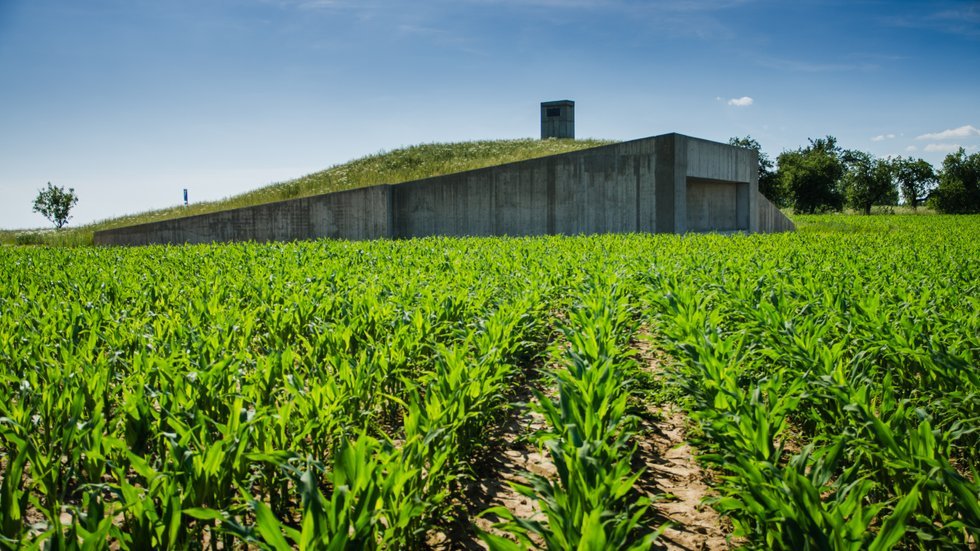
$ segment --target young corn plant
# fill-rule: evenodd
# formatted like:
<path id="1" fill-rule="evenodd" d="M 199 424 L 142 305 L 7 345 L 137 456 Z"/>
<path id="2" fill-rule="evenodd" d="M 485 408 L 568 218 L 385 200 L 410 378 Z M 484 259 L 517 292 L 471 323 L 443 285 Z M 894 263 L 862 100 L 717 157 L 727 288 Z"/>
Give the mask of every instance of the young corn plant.
<path id="1" fill-rule="evenodd" d="M 643 530 L 643 519 L 650 502 L 647 497 L 638 497 L 634 486 L 641 473 L 632 471 L 631 462 L 634 449 L 635 419 L 627 414 L 628 382 L 625 378 L 632 360 L 625 347 L 635 328 L 628 295 L 617 286 L 613 277 L 608 280 L 599 277 L 579 293 L 579 299 L 562 328 L 568 348 L 554 350 L 562 365 L 552 374 L 558 389 L 557 400 L 537 391 L 538 410 L 550 425 L 538 437 L 551 456 L 557 471 L 557 481 L 529 473 L 530 486 L 513 485 L 517 491 L 538 501 L 547 522 L 519 518 L 505 508 L 492 508 L 486 511 L 506 520 L 497 526 L 516 536 L 516 542 L 486 533 L 480 535 L 492 549 L 513 549 L 534 547 L 539 539 L 548 549 L 645 549 L 652 546 L 660 531 Z"/>

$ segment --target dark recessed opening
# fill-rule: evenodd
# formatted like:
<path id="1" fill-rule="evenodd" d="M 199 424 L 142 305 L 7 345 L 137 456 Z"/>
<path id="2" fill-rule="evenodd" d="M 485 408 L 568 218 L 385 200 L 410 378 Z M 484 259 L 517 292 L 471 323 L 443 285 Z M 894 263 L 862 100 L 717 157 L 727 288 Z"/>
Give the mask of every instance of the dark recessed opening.
<path id="1" fill-rule="evenodd" d="M 559 117 L 560 115 L 560 109 L 561 108 L 557 107 L 546 108 L 546 116 L 549 117 Z"/>

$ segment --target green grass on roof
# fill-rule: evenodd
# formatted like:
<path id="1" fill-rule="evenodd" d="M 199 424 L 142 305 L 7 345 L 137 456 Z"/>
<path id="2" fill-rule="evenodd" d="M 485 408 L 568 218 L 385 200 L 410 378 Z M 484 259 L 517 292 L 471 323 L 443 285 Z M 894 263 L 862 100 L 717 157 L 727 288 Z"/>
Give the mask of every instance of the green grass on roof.
<path id="1" fill-rule="evenodd" d="M 92 244 L 92 234 L 98 230 L 134 225 L 214 212 L 284 200 L 381 184 L 393 184 L 573 151 L 615 143 L 607 140 L 558 140 L 515 139 L 503 140 L 423 144 L 371 155 L 288 181 L 276 183 L 217 201 L 194 203 L 114 218 L 60 230 L 0 230 L 0 243 L 75 245 Z M 98 199 L 95 197 L 80 197 L 81 201 Z"/>

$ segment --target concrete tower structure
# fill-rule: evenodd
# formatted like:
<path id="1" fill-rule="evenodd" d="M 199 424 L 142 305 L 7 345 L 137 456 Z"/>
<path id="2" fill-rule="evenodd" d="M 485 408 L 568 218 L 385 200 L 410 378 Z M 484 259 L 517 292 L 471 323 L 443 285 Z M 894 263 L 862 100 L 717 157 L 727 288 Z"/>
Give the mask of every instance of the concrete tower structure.
<path id="1" fill-rule="evenodd" d="M 575 139 L 574 120 L 574 101 L 568 100 L 541 102 L 541 139 L 553 138 L 566 139 Z"/>

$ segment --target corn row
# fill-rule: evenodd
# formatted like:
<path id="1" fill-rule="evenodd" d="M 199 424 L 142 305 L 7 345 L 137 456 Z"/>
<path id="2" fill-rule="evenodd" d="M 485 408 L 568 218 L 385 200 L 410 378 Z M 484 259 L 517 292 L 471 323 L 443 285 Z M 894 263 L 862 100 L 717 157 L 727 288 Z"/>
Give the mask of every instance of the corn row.
<path id="1" fill-rule="evenodd" d="M 639 495 L 634 486 L 642 472 L 633 472 L 631 462 L 635 447 L 636 419 L 627 413 L 629 390 L 628 372 L 635 367 L 628 345 L 636 327 L 630 296 L 619 283 L 616 274 L 601 273 L 593 276 L 575 293 L 573 306 L 560 326 L 567 347 L 555 348 L 552 353 L 561 366 L 549 373 L 557 386 L 556 398 L 536 390 L 536 409 L 549 424 L 537 437 L 555 464 L 558 478 L 554 480 L 532 473 L 526 473 L 531 485 L 513 485 L 516 490 L 539 503 L 546 520 L 518 518 L 504 507 L 493 508 L 487 511 L 506 520 L 498 526 L 515 536 L 516 542 L 487 533 L 480 534 L 492 549 L 515 549 L 541 547 L 551 549 L 647 549 L 655 542 L 657 534 L 644 528 L 643 520 L 650 499 Z"/>
<path id="2" fill-rule="evenodd" d="M 649 302 L 656 315 L 658 329 L 681 361 L 674 375 L 688 397 L 687 408 L 703 430 L 704 461 L 724 474 L 715 507 L 732 518 L 738 533 L 763 546 L 777 548 L 886 549 L 900 543 L 967 545 L 980 535 L 980 493 L 976 463 L 976 429 L 980 407 L 976 361 L 976 314 L 958 319 L 975 329 L 972 335 L 962 327 L 942 327 L 942 317 L 930 312 L 952 298 L 933 282 L 913 280 L 920 293 L 915 295 L 898 280 L 888 287 L 870 289 L 861 285 L 863 259 L 822 274 L 818 267 L 822 244 L 813 242 L 814 252 L 799 250 L 799 263 L 811 262 L 810 269 L 785 265 L 776 257 L 753 258 L 763 266 L 751 271 L 729 260 L 710 261 L 685 275 L 656 270 L 648 273 Z M 866 249 L 862 252 L 877 261 L 902 261 L 902 256 Z M 915 243 L 916 251 L 929 251 L 926 243 Z M 976 291 L 976 281 L 966 280 L 967 288 Z"/>
<path id="3" fill-rule="evenodd" d="M 13 286 L 3 288 L 2 346 L 4 399 L 0 409 L 2 465 L 0 535 L 9 546 L 24 542 L 132 548 L 178 548 L 206 539 L 227 549 L 243 541 L 263 541 L 275 519 L 288 537 L 318 494 L 342 501 L 333 491 L 353 474 L 334 468 L 356 450 L 382 465 L 371 475 L 388 485 L 386 510 L 369 512 L 375 541 L 388 547 L 414 544 L 451 508 L 447 499 L 457 478 L 467 473 L 466 453 L 483 442 L 481 431 L 504 402 L 500 397 L 519 365 L 542 346 L 548 299 L 520 261 L 528 255 L 507 250 L 467 256 L 446 240 L 431 240 L 411 248 L 389 243 L 365 249 L 352 244 L 200 247 L 110 251 L 29 250 L 2 264 Z M 145 276 L 77 278 L 69 271 L 38 272 L 39 265 L 70 265 L 68 258 L 93 270 Z M 501 269 L 472 268 L 509 255 L 515 260 Z M 184 289 L 168 284 L 186 275 Z"/>
<path id="4" fill-rule="evenodd" d="M 289 547 L 419 547 L 457 513 L 459 489 L 505 408 L 522 368 L 547 346 L 549 326 L 561 327 L 567 347 L 555 350 L 557 397 L 539 399 L 549 427 L 542 441 L 561 468 L 557 478 L 528 486 L 551 516 L 534 526 L 513 521 L 526 537 L 516 545 L 552 541 L 555 547 L 645 545 L 654 527 L 640 517 L 646 503 L 634 503 L 628 457 L 634 425 L 621 408 L 631 362 L 626 342 L 641 314 L 678 361 L 668 370 L 701 434 L 702 460 L 719 472 L 717 507 L 749 546 L 783 548 L 962 547 L 976 544 L 980 523 L 980 374 L 980 241 L 975 239 L 980 217 L 801 218 L 799 226 L 832 229 L 777 236 L 608 236 L 519 239 L 433 239 L 368 243 L 327 242 L 115 249 L 0 248 L 0 546 L 99 549 Z"/>
<path id="5" fill-rule="evenodd" d="M 534 342 L 525 340 L 538 332 L 536 310 L 539 298 L 532 294 L 504 306 L 481 322 L 479 328 L 458 347 L 437 346 L 434 370 L 425 374 L 417 384 L 406 382 L 410 389 L 404 404 L 403 443 L 379 440 L 363 432 L 341 442 L 331 469 L 314 462 L 297 469 L 284 462 L 278 465 L 291 473 L 302 497 L 302 518 L 297 529 L 280 523 L 267 505 L 254 499 L 251 503 L 258 523 L 250 528 L 225 519 L 229 531 L 249 544 L 268 549 L 311 548 L 416 548 L 422 545 L 428 530 L 451 511 L 446 502 L 458 478 L 466 475 L 468 458 L 484 440 L 483 433 L 506 405 L 505 394 L 516 375 L 516 363 Z M 317 480 L 325 475 L 332 492 L 326 495 L 320 491 Z"/>

